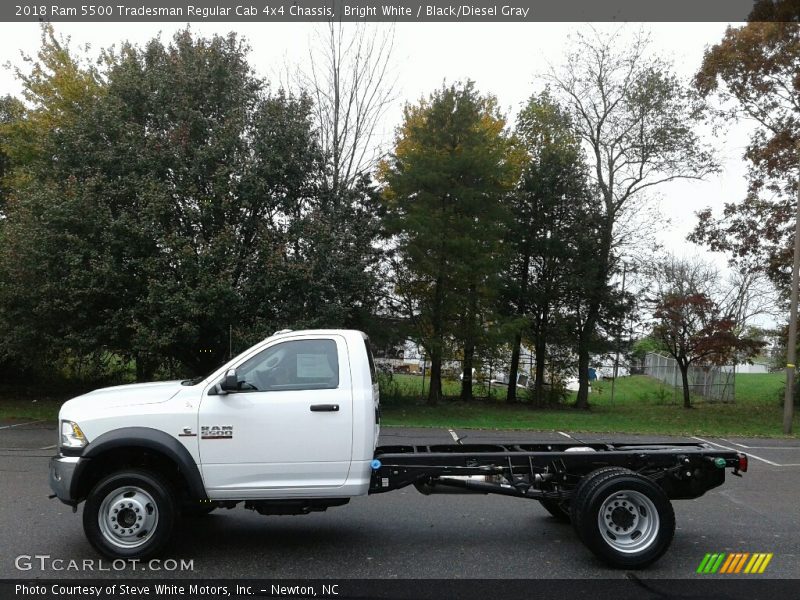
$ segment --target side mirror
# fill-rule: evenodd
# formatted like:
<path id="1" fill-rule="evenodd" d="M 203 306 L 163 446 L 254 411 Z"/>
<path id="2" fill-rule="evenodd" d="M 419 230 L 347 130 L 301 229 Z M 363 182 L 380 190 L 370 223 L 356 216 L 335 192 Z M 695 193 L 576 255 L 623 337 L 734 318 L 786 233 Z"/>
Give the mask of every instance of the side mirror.
<path id="1" fill-rule="evenodd" d="M 232 368 L 227 371 L 225 376 L 220 386 L 221 390 L 225 392 L 234 392 L 238 391 L 238 380 L 236 370 Z"/>

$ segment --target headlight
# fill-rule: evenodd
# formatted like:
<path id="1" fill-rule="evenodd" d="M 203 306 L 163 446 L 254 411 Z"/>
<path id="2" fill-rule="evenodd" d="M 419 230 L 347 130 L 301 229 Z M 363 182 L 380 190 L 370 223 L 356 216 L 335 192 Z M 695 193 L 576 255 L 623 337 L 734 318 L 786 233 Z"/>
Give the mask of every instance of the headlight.
<path id="1" fill-rule="evenodd" d="M 87 439 L 77 423 L 65 420 L 61 422 L 61 446 L 68 448 L 80 448 L 87 445 Z"/>

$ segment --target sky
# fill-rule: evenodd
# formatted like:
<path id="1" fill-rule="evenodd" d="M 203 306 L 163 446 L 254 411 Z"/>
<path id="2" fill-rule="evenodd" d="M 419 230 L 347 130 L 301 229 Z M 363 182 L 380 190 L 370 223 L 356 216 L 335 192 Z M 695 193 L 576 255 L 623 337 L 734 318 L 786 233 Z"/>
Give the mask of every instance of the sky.
<path id="1" fill-rule="evenodd" d="M 539 75 L 563 62 L 570 35 L 590 25 L 578 23 L 400 23 L 396 25 L 393 58 L 398 99 L 386 113 L 381 133 L 387 144 L 391 141 L 395 127 L 400 123 L 403 105 L 425 96 L 445 82 L 473 79 L 480 91 L 494 94 L 513 122 L 514 116 L 526 99 L 543 86 Z M 732 125 L 727 133 L 712 140 L 723 168 L 721 173 L 705 181 L 675 182 L 662 186 L 651 200 L 658 205 L 662 218 L 655 228 L 657 239 L 665 248 L 681 256 L 701 256 L 723 268 L 727 259 L 685 241 L 696 222 L 695 212 L 709 206 L 719 213 L 725 203 L 742 199 L 746 189 L 746 164 L 742 157 L 751 127 L 744 123 Z M 309 49 L 319 25 L 300 23 L 193 23 L 192 31 L 205 35 L 235 31 L 248 39 L 252 47 L 251 64 L 258 74 L 277 84 L 288 66 L 308 67 Z M 671 59 L 678 76 L 688 79 L 698 70 L 705 49 L 721 39 L 728 23 L 645 23 L 625 26 L 631 34 L 641 26 L 651 33 L 653 51 Z M 58 23 L 55 32 L 70 37 L 73 47 L 89 43 L 95 53 L 124 39 L 141 44 L 160 34 L 165 41 L 184 24 L 176 23 Z M 40 33 L 37 23 L 1 23 L 0 64 L 22 65 L 20 53 L 34 54 L 39 44 Z M 0 69 L 0 93 L 18 94 L 21 88 L 9 68 Z M 601 31 L 619 29 L 619 24 L 600 23 L 591 25 Z M 386 24 L 370 24 L 366 27 L 386 28 Z"/>

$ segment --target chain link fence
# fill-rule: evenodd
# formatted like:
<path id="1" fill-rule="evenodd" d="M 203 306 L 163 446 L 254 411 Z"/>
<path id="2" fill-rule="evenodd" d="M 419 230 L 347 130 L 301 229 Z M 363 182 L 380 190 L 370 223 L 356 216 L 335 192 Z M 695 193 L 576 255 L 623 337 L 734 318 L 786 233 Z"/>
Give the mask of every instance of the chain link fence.
<path id="1" fill-rule="evenodd" d="M 735 401 L 735 377 L 736 369 L 735 365 L 713 366 L 690 365 L 688 371 L 688 377 L 690 392 L 695 399 L 701 401 L 731 403 Z M 674 358 L 654 353 L 648 353 L 645 358 L 644 369 L 644 374 L 673 387 L 673 397 L 676 402 L 682 398 L 682 380 L 679 366 Z"/>

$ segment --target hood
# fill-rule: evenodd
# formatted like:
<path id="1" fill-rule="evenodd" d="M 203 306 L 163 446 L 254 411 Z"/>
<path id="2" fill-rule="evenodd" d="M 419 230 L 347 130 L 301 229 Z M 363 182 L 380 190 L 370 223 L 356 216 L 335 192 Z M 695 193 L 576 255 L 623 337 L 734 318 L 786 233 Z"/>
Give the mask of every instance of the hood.
<path id="1" fill-rule="evenodd" d="M 61 410 L 70 413 L 91 411 L 128 406 L 157 403 L 167 401 L 183 388 L 179 380 L 163 382 L 132 384 L 109 387 L 96 390 L 69 400 L 62 406 Z"/>

